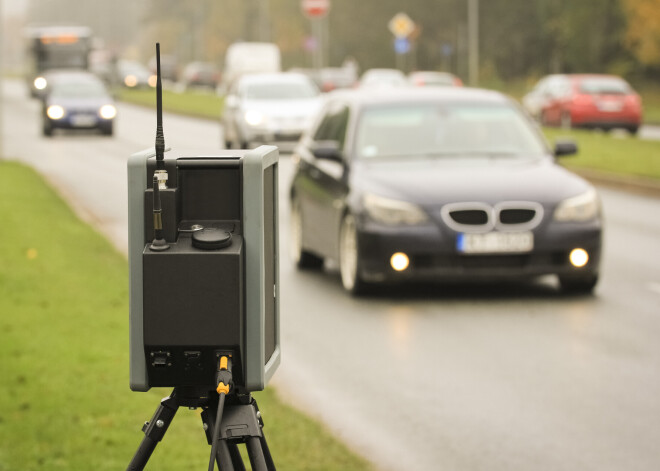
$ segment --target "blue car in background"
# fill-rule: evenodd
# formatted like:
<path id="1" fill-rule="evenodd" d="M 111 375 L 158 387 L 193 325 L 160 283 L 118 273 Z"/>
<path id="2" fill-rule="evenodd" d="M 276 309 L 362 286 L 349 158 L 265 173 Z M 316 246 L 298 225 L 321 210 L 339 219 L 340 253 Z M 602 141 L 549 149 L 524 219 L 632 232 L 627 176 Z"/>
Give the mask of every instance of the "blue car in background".
<path id="1" fill-rule="evenodd" d="M 93 74 L 81 71 L 74 73 L 67 73 L 50 77 L 48 86 L 49 90 L 43 101 L 42 125 L 43 135 L 48 137 L 52 136 L 55 129 L 98 129 L 105 135 L 112 135 L 114 122 L 117 112 L 113 99 L 102 81 Z"/>

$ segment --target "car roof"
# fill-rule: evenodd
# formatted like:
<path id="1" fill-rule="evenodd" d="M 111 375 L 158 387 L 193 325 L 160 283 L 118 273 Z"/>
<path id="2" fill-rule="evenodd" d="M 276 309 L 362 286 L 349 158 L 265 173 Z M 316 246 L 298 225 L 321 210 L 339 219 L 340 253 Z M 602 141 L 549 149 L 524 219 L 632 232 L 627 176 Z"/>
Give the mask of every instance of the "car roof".
<path id="1" fill-rule="evenodd" d="M 345 89 L 334 91 L 328 94 L 328 99 L 338 99 L 352 104 L 358 107 L 363 107 L 381 104 L 392 104 L 416 102 L 472 102 L 502 104 L 513 101 L 502 93 L 490 90 L 465 87 L 402 87 L 394 89 Z"/>

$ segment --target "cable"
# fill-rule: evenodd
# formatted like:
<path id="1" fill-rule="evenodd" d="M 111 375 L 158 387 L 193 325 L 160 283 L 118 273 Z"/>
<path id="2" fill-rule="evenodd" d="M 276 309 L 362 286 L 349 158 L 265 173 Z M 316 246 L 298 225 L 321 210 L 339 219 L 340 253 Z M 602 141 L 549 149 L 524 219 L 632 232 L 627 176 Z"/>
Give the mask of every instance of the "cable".
<path id="1" fill-rule="evenodd" d="M 217 388 L 216 389 L 219 395 L 218 407 L 212 435 L 212 446 L 208 469 L 208 471 L 214 471 L 214 466 L 216 459 L 218 443 L 220 435 L 220 429 L 222 418 L 226 394 L 228 394 L 233 384 L 233 380 L 231 370 L 231 359 L 227 356 L 222 356 L 219 362 L 219 366 L 216 375 Z"/>
<path id="2" fill-rule="evenodd" d="M 217 449 L 220 433 L 219 434 L 222 417 L 225 399 L 225 393 L 221 393 L 219 397 L 218 407 L 216 417 L 213 433 L 211 454 L 210 457 L 208 470 L 213 471 L 217 453 Z"/>

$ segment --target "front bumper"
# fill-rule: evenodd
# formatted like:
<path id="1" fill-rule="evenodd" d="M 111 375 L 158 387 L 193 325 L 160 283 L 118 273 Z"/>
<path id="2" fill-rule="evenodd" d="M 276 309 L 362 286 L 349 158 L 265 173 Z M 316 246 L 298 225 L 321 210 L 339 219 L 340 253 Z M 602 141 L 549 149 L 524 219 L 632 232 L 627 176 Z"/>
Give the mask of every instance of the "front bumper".
<path id="1" fill-rule="evenodd" d="M 578 276 L 590 276 L 598 273 L 601 253 L 602 233 L 600 220 L 587 223 L 553 223 L 542 229 L 534 230 L 534 249 L 527 253 L 461 254 L 456 247 L 457 232 L 447 230 L 443 233 L 436 225 L 412 227 L 386 227 L 366 222 L 358 233 L 360 275 L 368 281 L 443 280 L 521 278 L 551 274 Z M 579 269 L 571 265 L 568 254 L 575 248 L 583 248 L 589 253 L 589 262 Z M 409 256 L 410 264 L 406 270 L 397 273 L 390 265 L 390 257 L 397 252 L 404 252 Z"/>

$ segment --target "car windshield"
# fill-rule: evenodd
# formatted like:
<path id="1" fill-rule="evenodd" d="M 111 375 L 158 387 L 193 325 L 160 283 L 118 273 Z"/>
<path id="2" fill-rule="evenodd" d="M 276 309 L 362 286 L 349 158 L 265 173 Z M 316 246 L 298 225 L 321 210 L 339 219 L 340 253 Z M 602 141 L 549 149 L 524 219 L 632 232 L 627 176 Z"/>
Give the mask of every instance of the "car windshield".
<path id="1" fill-rule="evenodd" d="M 246 99 L 257 100 L 276 100 L 299 99 L 303 99 L 316 97 L 319 93 L 318 89 L 311 83 L 300 81 L 298 82 L 282 82 L 260 83 L 249 84 L 246 88 L 245 95 Z"/>
<path id="2" fill-rule="evenodd" d="M 624 81 L 617 78 L 595 78 L 591 79 L 585 79 L 580 82 L 579 89 L 581 93 L 593 95 L 606 94 L 626 94 L 630 93 L 630 86 Z"/>
<path id="3" fill-rule="evenodd" d="M 533 158 L 547 153 L 546 147 L 524 116 L 512 106 L 474 103 L 458 104 L 415 104 L 379 106 L 366 109 L 360 116 L 356 138 L 357 154 L 359 158 L 402 157 L 476 157 Z"/>
<path id="4" fill-rule="evenodd" d="M 92 81 L 63 81 L 55 84 L 51 92 L 51 96 L 61 98 L 83 98 L 102 97 L 107 95 L 104 86 L 100 82 Z"/>

